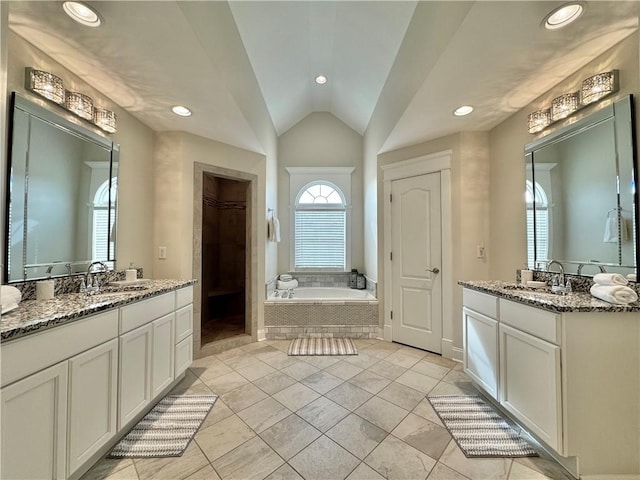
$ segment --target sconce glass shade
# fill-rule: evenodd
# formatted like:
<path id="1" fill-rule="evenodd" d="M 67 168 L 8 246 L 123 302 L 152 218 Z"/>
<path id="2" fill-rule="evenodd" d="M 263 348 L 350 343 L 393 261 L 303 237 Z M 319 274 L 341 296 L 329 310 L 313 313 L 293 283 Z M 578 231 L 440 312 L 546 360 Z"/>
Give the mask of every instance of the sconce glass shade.
<path id="1" fill-rule="evenodd" d="M 618 79 L 617 70 L 596 74 L 584 80 L 580 92 L 582 105 L 587 105 L 596 101 L 618 90 Z"/>
<path id="2" fill-rule="evenodd" d="M 94 113 L 93 110 L 93 100 L 86 95 L 76 92 L 67 91 L 66 94 L 65 107 L 70 111 L 82 118 L 88 120 L 93 120 Z"/>
<path id="3" fill-rule="evenodd" d="M 551 114 L 549 109 L 532 112 L 528 117 L 528 129 L 529 133 L 535 133 L 539 132 L 551 124 Z"/>
<path id="4" fill-rule="evenodd" d="M 568 94 L 564 94 L 552 100 L 551 111 L 551 120 L 554 122 L 565 118 L 579 109 L 579 97 L 578 93 L 570 93 Z"/>
<path id="5" fill-rule="evenodd" d="M 94 110 L 94 114 L 93 121 L 96 126 L 109 133 L 115 133 L 117 130 L 117 121 L 115 112 L 109 110 L 96 108 Z"/>
<path id="6" fill-rule="evenodd" d="M 27 67 L 26 86 L 27 89 L 36 93 L 58 104 L 65 104 L 65 91 L 62 79 L 51 73 Z"/>

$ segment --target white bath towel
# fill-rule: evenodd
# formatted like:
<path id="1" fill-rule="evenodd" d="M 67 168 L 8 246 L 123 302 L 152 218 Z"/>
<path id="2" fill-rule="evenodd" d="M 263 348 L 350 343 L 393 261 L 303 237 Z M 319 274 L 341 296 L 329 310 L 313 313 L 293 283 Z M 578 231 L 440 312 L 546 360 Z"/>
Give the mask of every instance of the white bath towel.
<path id="1" fill-rule="evenodd" d="M 286 282 L 293 280 L 293 276 L 289 274 L 282 274 L 280 275 L 279 276 L 279 280 Z"/>
<path id="2" fill-rule="evenodd" d="M 593 278 L 594 283 L 605 286 L 615 286 L 620 285 L 624 286 L 628 285 L 628 281 L 623 275 L 616 273 L 597 273 Z"/>
<path id="3" fill-rule="evenodd" d="M 638 299 L 637 293 L 632 289 L 626 286 L 618 285 L 604 285 L 594 284 L 590 290 L 591 295 L 606 302 L 614 304 L 625 305 L 636 302 Z"/>
<path id="4" fill-rule="evenodd" d="M 295 279 L 292 280 L 287 282 L 284 282 L 280 280 L 277 281 L 277 286 L 275 287 L 279 290 L 284 290 L 293 289 L 298 287 L 298 281 Z"/>
<path id="5" fill-rule="evenodd" d="M 16 308 L 20 302 L 22 297 L 21 292 L 15 287 L 7 285 L 2 285 L 0 288 L 0 295 L 1 313 L 3 314 L 7 312 Z"/>
<path id="6" fill-rule="evenodd" d="M 280 226 L 279 221 L 275 215 L 271 215 L 273 216 L 268 220 L 267 224 L 268 228 L 268 240 L 275 242 L 281 242 L 280 231 Z"/>
<path id="7" fill-rule="evenodd" d="M 613 214 L 609 214 L 606 219 L 603 240 L 603 242 L 608 243 L 618 243 L 618 220 L 617 215 Z"/>

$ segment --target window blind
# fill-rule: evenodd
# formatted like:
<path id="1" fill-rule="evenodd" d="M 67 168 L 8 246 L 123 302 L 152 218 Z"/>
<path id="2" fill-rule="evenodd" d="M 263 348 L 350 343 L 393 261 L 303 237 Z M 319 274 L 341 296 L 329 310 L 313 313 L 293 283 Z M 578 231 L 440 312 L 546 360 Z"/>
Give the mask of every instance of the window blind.
<path id="1" fill-rule="evenodd" d="M 547 259 L 549 247 L 549 229 L 548 212 L 547 208 L 541 207 L 535 209 L 535 230 L 534 227 L 534 209 L 531 207 L 527 207 L 527 242 L 528 268 L 535 268 L 534 261 L 534 229 L 536 233 L 537 249 L 537 259 Z"/>
<path id="2" fill-rule="evenodd" d="M 104 261 L 109 260 L 108 255 L 108 248 L 110 240 L 109 235 L 108 211 L 107 207 L 95 207 L 93 214 L 93 238 L 92 259 Z M 111 209 L 111 219 L 112 225 L 115 220 L 115 212 Z M 113 253 L 114 246 L 112 241 L 111 244 L 111 250 Z"/>
<path id="3" fill-rule="evenodd" d="M 311 209 L 307 210 L 296 210 L 295 215 L 295 269 L 328 269 L 345 270 L 346 222 L 346 213 L 343 209 L 328 210 Z"/>

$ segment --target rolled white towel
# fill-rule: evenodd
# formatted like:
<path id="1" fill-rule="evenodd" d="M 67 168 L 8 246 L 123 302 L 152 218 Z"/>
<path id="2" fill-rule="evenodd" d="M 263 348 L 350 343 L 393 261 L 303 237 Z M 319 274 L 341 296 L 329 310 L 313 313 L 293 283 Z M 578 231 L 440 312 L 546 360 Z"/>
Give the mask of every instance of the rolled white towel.
<path id="1" fill-rule="evenodd" d="M 275 287 L 279 290 L 284 290 L 293 289 L 298 287 L 298 281 L 295 279 L 292 280 L 287 282 L 284 282 L 280 280 L 277 281 L 277 287 Z"/>
<path id="2" fill-rule="evenodd" d="M 279 276 L 279 280 L 284 281 L 282 282 L 287 282 L 293 280 L 293 279 L 292 275 L 288 274 L 282 274 Z"/>
<path id="3" fill-rule="evenodd" d="M 20 290 L 15 287 L 7 285 L 2 285 L 0 288 L 0 304 L 2 305 L 1 312 L 4 313 L 17 307 L 21 300 L 22 296 Z"/>
<path id="4" fill-rule="evenodd" d="M 628 285 L 628 281 L 623 275 L 616 273 L 598 273 L 593 278 L 594 283 L 601 285 L 620 285 L 624 286 Z"/>
<path id="5" fill-rule="evenodd" d="M 614 304 L 625 305 L 636 302 L 638 299 L 637 293 L 632 289 L 626 286 L 618 285 L 602 285 L 594 284 L 590 290 L 591 295 L 601 300 Z"/>

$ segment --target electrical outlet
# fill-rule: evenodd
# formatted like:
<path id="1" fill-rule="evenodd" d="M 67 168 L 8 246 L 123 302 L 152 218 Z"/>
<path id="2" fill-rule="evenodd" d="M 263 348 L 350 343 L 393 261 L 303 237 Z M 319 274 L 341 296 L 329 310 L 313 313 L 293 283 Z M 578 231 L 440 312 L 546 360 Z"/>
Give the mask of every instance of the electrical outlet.
<path id="1" fill-rule="evenodd" d="M 476 257 L 479 258 L 484 258 L 485 256 L 485 247 L 482 245 L 477 245 L 476 249 Z"/>
<path id="2" fill-rule="evenodd" d="M 167 257 L 167 247 L 163 246 L 160 246 L 158 250 L 158 258 L 161 259 L 166 259 Z"/>

